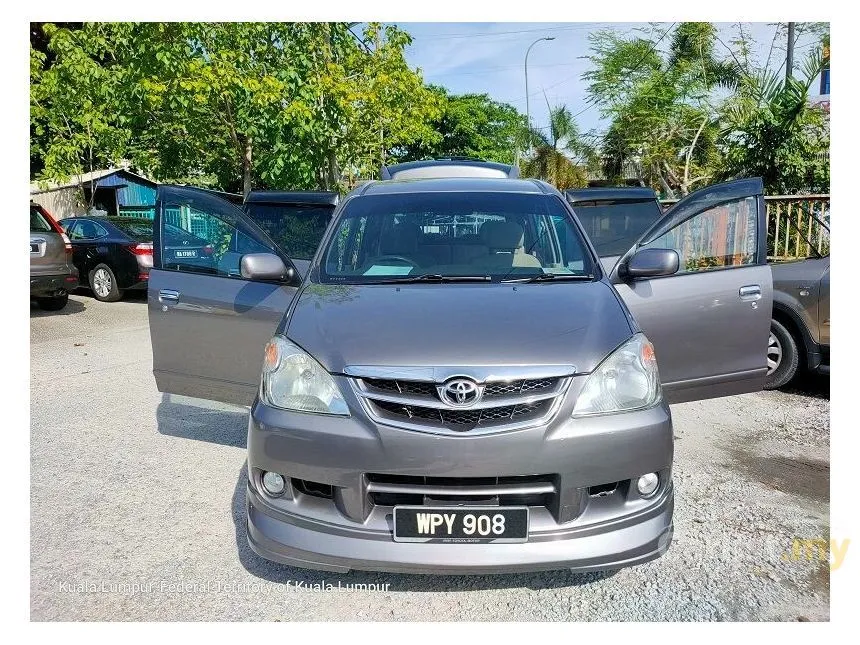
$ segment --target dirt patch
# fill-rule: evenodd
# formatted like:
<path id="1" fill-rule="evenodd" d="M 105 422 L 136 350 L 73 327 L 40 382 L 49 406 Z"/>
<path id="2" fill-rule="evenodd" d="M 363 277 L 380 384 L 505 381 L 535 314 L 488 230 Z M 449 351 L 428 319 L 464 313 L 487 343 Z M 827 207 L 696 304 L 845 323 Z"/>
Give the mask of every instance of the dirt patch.
<path id="1" fill-rule="evenodd" d="M 764 456 L 736 449 L 733 453 L 736 460 L 732 466 L 738 466 L 750 477 L 776 490 L 816 501 L 829 502 L 830 482 L 829 473 L 830 467 L 828 462 L 822 460 L 780 456 Z"/>

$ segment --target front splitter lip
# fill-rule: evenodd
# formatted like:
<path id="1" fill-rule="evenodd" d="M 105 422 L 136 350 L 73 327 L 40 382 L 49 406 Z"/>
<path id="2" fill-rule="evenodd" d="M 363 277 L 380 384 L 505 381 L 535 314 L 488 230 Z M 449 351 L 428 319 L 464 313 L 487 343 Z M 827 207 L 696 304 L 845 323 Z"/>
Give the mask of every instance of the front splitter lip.
<path id="1" fill-rule="evenodd" d="M 323 524 L 311 523 L 279 513 L 277 518 L 265 513 L 265 504 L 251 487 L 247 492 L 247 537 L 251 549 L 263 558 L 286 565 L 344 573 L 352 569 L 396 573 L 458 575 L 497 574 L 568 569 L 580 572 L 607 570 L 636 565 L 658 558 L 668 550 L 672 540 L 673 491 L 671 485 L 655 505 L 633 517 L 626 517 L 561 533 L 554 539 L 541 539 L 515 544 L 429 544 L 394 542 L 390 535 L 384 536 L 377 532 L 350 531 L 350 535 L 326 530 Z"/>

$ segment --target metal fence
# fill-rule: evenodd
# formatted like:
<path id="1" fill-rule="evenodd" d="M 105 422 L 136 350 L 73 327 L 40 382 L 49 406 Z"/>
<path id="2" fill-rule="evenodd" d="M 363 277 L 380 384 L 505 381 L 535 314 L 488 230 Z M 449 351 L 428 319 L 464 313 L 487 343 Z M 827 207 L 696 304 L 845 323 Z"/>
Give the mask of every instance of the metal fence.
<path id="1" fill-rule="evenodd" d="M 814 195 L 777 195 L 764 197 L 767 210 L 768 259 L 776 261 L 829 254 L 830 242 L 830 194 L 816 194 Z M 664 210 L 679 200 L 661 200 Z"/>

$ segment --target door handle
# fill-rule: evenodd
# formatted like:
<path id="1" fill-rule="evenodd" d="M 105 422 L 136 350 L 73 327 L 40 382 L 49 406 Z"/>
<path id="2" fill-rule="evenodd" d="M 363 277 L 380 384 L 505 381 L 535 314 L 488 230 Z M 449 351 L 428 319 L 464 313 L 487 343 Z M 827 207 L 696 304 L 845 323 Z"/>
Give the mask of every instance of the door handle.
<path id="1" fill-rule="evenodd" d="M 739 296 L 742 301 L 755 301 L 761 299 L 762 295 L 760 285 L 746 285 L 739 288 Z"/>
<path id="2" fill-rule="evenodd" d="M 176 303 L 179 301 L 180 293 L 174 290 L 163 289 L 158 292 L 158 296 L 159 302 L 164 303 L 170 302 L 171 303 Z"/>

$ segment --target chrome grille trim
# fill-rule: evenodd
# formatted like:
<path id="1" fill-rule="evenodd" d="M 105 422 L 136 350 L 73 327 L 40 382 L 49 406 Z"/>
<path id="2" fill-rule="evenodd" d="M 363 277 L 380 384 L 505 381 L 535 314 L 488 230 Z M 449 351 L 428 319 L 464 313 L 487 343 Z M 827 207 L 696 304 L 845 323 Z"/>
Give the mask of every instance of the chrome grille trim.
<path id="1" fill-rule="evenodd" d="M 490 497 L 502 495 L 522 495 L 553 494 L 557 493 L 555 485 L 549 482 L 543 483 L 537 483 L 473 486 L 443 486 L 369 482 L 365 490 L 370 493 L 375 492 L 382 493 L 439 496 L 463 496 Z"/>
<path id="2" fill-rule="evenodd" d="M 407 393 L 397 394 L 380 390 L 368 388 L 364 379 L 358 381 L 359 392 L 363 397 L 376 400 L 407 405 L 446 410 L 458 409 L 463 410 L 475 410 L 520 405 L 526 405 L 558 396 L 563 379 L 559 379 L 558 383 L 552 388 L 542 393 L 523 396 L 485 397 L 477 403 L 467 408 L 453 408 L 436 397 L 430 397 Z"/>
<path id="3" fill-rule="evenodd" d="M 346 366 L 342 371 L 346 376 L 362 378 L 388 379 L 410 381 L 421 381 L 433 383 L 440 383 L 457 376 L 468 376 L 479 383 L 525 379 L 559 378 L 572 376 L 578 374 L 576 366 L 559 364 L 555 365 L 480 366 L 470 366 L 464 374 L 464 367 L 454 366 L 400 366 L 358 365 Z"/>

